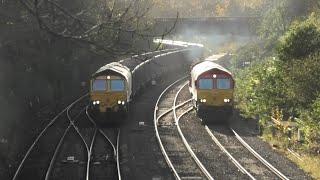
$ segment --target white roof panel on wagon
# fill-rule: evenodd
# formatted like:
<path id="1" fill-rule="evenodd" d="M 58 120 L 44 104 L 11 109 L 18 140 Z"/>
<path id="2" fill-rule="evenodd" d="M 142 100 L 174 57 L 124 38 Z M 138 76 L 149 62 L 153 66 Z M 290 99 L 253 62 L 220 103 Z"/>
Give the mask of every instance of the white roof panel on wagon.
<path id="1" fill-rule="evenodd" d="M 205 61 L 215 61 L 219 60 L 219 59 L 224 57 L 228 55 L 227 53 L 222 53 L 220 54 L 215 54 L 210 56 L 205 59 Z"/>
<path id="2" fill-rule="evenodd" d="M 204 60 L 206 61 L 203 61 L 197 64 L 193 67 L 191 71 L 191 75 L 194 80 L 197 80 L 200 75 L 204 73 L 213 69 L 218 69 L 226 72 L 230 74 L 232 73 L 230 72 L 226 69 L 220 65 L 213 62 L 209 60 Z"/>

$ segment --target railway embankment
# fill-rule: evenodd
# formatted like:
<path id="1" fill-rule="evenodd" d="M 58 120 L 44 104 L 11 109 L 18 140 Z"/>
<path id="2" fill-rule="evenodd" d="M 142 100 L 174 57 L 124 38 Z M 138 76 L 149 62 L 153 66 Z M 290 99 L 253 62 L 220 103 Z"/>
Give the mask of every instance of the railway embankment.
<path id="1" fill-rule="evenodd" d="M 243 117 L 249 120 L 253 119 L 258 120 L 262 139 L 269 143 L 270 147 L 278 150 L 285 154 L 293 161 L 303 169 L 311 174 L 313 178 L 320 179 L 319 169 L 320 163 L 320 125 L 319 121 L 320 113 L 320 99 L 319 95 L 320 89 L 320 67 L 320 46 L 319 35 L 320 37 L 319 12 L 313 12 L 308 16 L 288 25 L 287 29 L 273 37 L 264 37 L 261 41 L 251 43 L 238 50 L 232 60 L 232 68 L 235 74 L 237 84 L 235 92 L 238 109 Z"/>

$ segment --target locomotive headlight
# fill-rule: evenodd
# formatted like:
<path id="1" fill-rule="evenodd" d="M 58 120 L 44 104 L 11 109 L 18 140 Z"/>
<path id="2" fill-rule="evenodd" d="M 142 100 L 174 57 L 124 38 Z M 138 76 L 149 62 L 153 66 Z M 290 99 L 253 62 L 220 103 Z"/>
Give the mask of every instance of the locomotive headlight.
<path id="1" fill-rule="evenodd" d="M 99 105 L 100 103 L 100 101 L 93 101 L 93 105 Z"/>
<path id="2" fill-rule="evenodd" d="M 121 104 L 122 103 L 119 99 L 118 102 L 118 104 Z"/>
<path id="3" fill-rule="evenodd" d="M 200 102 L 205 103 L 206 101 L 206 99 L 200 99 Z"/>
<path id="4" fill-rule="evenodd" d="M 230 102 L 230 99 L 224 99 L 225 104 L 226 103 Z"/>
<path id="5" fill-rule="evenodd" d="M 126 104 L 125 103 L 125 101 L 122 101 L 122 105 Z"/>

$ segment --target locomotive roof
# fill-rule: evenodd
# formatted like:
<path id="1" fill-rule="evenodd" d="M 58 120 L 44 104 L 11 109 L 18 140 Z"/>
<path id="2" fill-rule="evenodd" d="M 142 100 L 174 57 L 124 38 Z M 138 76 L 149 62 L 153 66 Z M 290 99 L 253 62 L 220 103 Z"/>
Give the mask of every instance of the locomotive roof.
<path id="1" fill-rule="evenodd" d="M 131 79 L 131 73 L 129 69 L 125 66 L 124 66 L 121 64 L 117 62 L 113 62 L 108 64 L 107 64 L 98 69 L 93 75 L 94 76 L 98 76 L 96 75 L 101 74 L 106 71 L 109 70 L 116 72 L 124 76 L 127 80 L 130 79 Z"/>
<path id="2" fill-rule="evenodd" d="M 191 76 L 193 76 L 195 80 L 196 79 L 202 74 L 206 72 L 211 70 L 216 69 L 223 71 L 231 75 L 232 75 L 230 71 L 229 71 L 225 68 L 220 65 L 209 60 L 204 60 L 204 61 L 197 63 L 199 64 L 194 65 L 191 71 Z"/>

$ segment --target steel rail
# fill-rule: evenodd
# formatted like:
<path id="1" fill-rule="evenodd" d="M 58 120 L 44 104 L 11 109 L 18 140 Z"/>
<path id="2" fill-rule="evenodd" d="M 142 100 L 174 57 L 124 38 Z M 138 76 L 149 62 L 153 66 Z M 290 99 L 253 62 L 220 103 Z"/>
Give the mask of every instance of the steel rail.
<path id="1" fill-rule="evenodd" d="M 158 116 L 157 121 L 158 123 L 158 120 L 164 116 L 165 115 L 171 112 L 172 110 L 173 112 L 173 107 L 169 109 L 164 112 Z M 189 102 L 193 100 L 191 99 L 193 98 L 189 99 L 183 102 L 176 106 L 176 108 L 179 108 Z"/>
<path id="2" fill-rule="evenodd" d="M 166 88 L 163 91 L 158 98 L 156 102 L 156 104 L 154 110 L 154 125 L 156 137 L 158 141 L 162 154 L 164 157 L 167 164 L 174 175 L 174 176 L 177 180 L 181 180 L 181 179 L 171 161 L 165 149 L 158 131 L 158 122 L 159 118 L 157 118 L 158 105 L 160 101 L 160 100 L 165 93 L 173 86 L 179 82 L 187 78 L 187 76 L 186 76 L 177 80 L 170 85 Z"/>
<path id="3" fill-rule="evenodd" d="M 116 154 L 117 154 L 116 158 L 117 168 L 118 176 L 118 180 L 121 180 L 121 171 L 120 166 L 119 155 L 119 151 L 120 137 L 120 129 L 118 129 L 117 142 L 117 150 L 116 148 L 117 152 Z"/>
<path id="4" fill-rule="evenodd" d="M 93 119 L 90 115 L 87 107 L 86 112 L 87 116 L 89 120 L 93 123 L 96 129 L 107 141 L 111 146 L 113 151 L 113 154 L 116 160 L 117 166 L 117 170 L 118 180 L 121 180 L 120 161 L 119 160 L 119 151 L 120 133 L 120 129 L 118 129 L 117 138 L 117 143 L 115 148 L 115 146 L 110 139 L 97 125 Z M 88 164 L 87 167 L 87 176 L 89 179 L 89 173 L 88 169 L 90 168 L 90 164 Z M 90 153 L 90 158 L 91 156 L 91 154 L 93 153 Z M 93 144 L 93 142 L 91 143 Z M 91 146 L 93 147 L 93 145 Z M 91 152 L 93 151 L 89 151 Z"/>
<path id="5" fill-rule="evenodd" d="M 91 155 L 90 148 L 86 142 L 84 137 L 82 135 L 78 128 L 74 123 L 74 121 L 73 121 L 69 112 L 70 108 L 68 111 L 67 109 L 67 115 L 71 125 L 76 131 L 79 136 L 81 139 L 86 148 L 87 154 L 87 164 L 89 164 L 91 157 Z M 89 169 L 87 165 L 86 174 L 86 180 L 89 180 Z M 92 142 L 94 141 L 95 135 L 94 133 L 94 138 L 93 136 Z M 87 110 L 88 106 L 88 104 L 85 109 Z M 80 113 L 76 116 L 78 116 L 82 113 Z"/>
<path id="6" fill-rule="evenodd" d="M 95 127 L 94 132 L 94 134 L 91 141 L 89 150 L 89 154 L 87 162 L 86 173 L 86 180 L 89 180 L 90 176 L 90 165 L 93 149 L 94 143 L 96 139 L 97 131 L 97 127 Z"/>
<path id="7" fill-rule="evenodd" d="M 103 129 L 98 128 L 99 133 L 101 133 L 111 146 L 112 146 L 114 154 L 114 157 L 116 157 L 116 148 L 115 146 L 109 138 L 102 130 Z M 97 125 L 94 120 L 91 116 L 88 111 L 88 110 L 87 108 L 86 113 L 88 118 L 97 128 Z"/>
<path id="8" fill-rule="evenodd" d="M 54 165 L 54 161 L 55 162 L 59 151 L 63 143 L 65 138 L 71 127 L 70 123 L 69 125 L 65 131 L 64 132 L 63 136 L 61 137 L 59 142 L 55 149 L 54 154 L 51 159 L 49 166 L 46 172 L 45 180 L 48 180 L 50 177 L 50 175 Z"/>
<path id="9" fill-rule="evenodd" d="M 31 152 L 35 146 L 39 141 L 40 139 L 47 131 L 57 120 L 70 106 L 72 106 L 84 98 L 88 96 L 88 93 L 85 94 L 77 99 L 69 105 L 64 109 L 50 121 L 48 125 L 44 128 L 36 138 L 29 148 L 25 154 L 25 155 L 19 165 L 16 171 L 12 180 L 16 180 L 18 177 L 19 173 L 20 173 L 23 166 L 26 160 L 29 156 Z"/>
<path id="10" fill-rule="evenodd" d="M 181 87 L 180 88 L 176 94 L 175 99 L 174 97 L 173 107 L 173 111 L 175 123 L 178 130 L 180 136 L 183 142 L 189 153 L 192 157 L 193 159 L 196 163 L 202 172 L 208 179 L 212 180 L 214 179 L 212 176 L 204 166 L 200 160 L 198 158 L 190 146 L 188 142 L 184 136 L 184 135 L 179 125 L 179 123 L 180 117 L 181 117 L 192 110 L 194 108 L 192 107 L 190 108 L 182 114 L 181 115 L 178 119 L 176 112 L 176 103 L 178 96 L 183 88 L 189 83 L 187 82 Z"/>
<path id="11" fill-rule="evenodd" d="M 48 168 L 46 173 L 45 180 L 49 180 L 51 173 L 53 169 L 54 164 L 56 160 L 61 147 L 64 141 L 65 137 L 69 131 L 71 127 L 73 127 L 79 135 L 81 139 L 85 145 L 86 146 L 87 154 L 88 156 L 89 150 L 87 144 L 85 141 L 85 140 L 81 134 L 78 129 L 74 124 L 74 122 L 71 118 L 70 114 L 69 113 L 70 109 L 74 106 L 70 106 L 67 110 L 67 117 L 69 121 L 69 124 L 63 135 L 60 140 L 57 146 L 56 147 L 53 157 L 52 157 Z M 82 113 L 87 107 L 87 106 L 81 110 L 78 114 L 77 117 L 79 117 L 78 115 Z"/>
<path id="12" fill-rule="evenodd" d="M 89 147 L 85 140 L 85 139 L 82 135 L 78 128 L 74 123 L 76 121 L 72 120 L 70 113 L 69 114 L 70 109 L 68 109 L 67 112 L 67 116 L 71 125 L 76 131 L 77 133 L 80 137 L 84 144 L 86 148 L 87 152 L 89 152 Z M 77 115 L 78 117 L 82 111 Z M 87 109 L 87 105 L 86 108 L 84 109 Z"/>
<path id="13" fill-rule="evenodd" d="M 94 134 L 92 138 L 89 150 L 89 155 L 87 160 L 86 175 L 86 180 L 89 180 L 90 176 L 90 165 L 93 149 L 94 144 L 98 130 L 97 126 L 96 126 L 95 122 L 91 121 L 89 116 L 88 113 L 88 107 L 90 106 L 87 106 L 86 109 L 86 113 L 87 117 L 92 124 L 93 124 L 95 128 L 94 130 Z"/>
<path id="14" fill-rule="evenodd" d="M 219 147 L 231 160 L 236 167 L 243 173 L 248 175 L 252 180 L 256 180 L 257 179 L 252 176 L 254 175 L 252 175 L 231 155 L 219 141 L 213 134 L 210 129 L 209 129 L 207 125 L 205 125 L 205 128 L 207 132 L 211 138 Z"/>
<path id="15" fill-rule="evenodd" d="M 268 168 L 276 175 L 281 179 L 284 180 L 288 180 L 290 179 L 283 174 L 277 169 L 273 166 L 267 161 L 262 157 L 249 145 L 238 135 L 234 129 L 230 128 L 232 132 L 233 132 L 235 136 L 242 145 L 252 154 L 261 162 Z"/>

